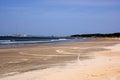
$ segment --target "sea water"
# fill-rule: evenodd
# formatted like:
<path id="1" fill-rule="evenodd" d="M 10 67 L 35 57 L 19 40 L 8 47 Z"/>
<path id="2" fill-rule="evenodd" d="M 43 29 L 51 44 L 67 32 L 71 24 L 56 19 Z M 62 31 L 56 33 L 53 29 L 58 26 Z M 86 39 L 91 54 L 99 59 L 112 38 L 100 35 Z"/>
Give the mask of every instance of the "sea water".
<path id="1" fill-rule="evenodd" d="M 94 40 L 91 38 L 63 38 L 49 37 L 11 37 L 7 36 L 9 37 L 5 36 L 7 37 L 0 37 L 0 48 L 4 48 L 15 47 L 28 46 L 37 45 L 43 43 L 56 43 L 67 42 L 74 41 L 89 40 Z"/>

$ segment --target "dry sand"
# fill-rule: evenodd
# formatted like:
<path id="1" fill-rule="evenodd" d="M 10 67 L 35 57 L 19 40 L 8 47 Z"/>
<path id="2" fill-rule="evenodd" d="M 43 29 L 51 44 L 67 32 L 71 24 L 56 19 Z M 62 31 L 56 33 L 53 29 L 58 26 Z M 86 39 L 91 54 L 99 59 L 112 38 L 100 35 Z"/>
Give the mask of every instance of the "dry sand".
<path id="1" fill-rule="evenodd" d="M 5 53 L 6 53 L 7 58 L 4 54 L 2 57 L 1 57 L 2 59 L 0 63 L 2 63 L 2 67 L 0 67 L 1 76 L 0 80 L 120 80 L 120 41 L 118 40 L 113 40 L 115 39 L 111 40 L 100 40 L 92 41 L 78 42 L 62 44 L 53 44 L 40 46 L 24 48 L 8 49 L 2 49 L 0 50 L 0 54 Z M 9 61 L 9 64 L 7 68 L 5 64 L 6 63 L 8 63 Z M 8 57 L 10 52 L 12 57 L 9 58 Z M 41 65 L 45 65 L 42 67 L 46 67 L 43 69 L 41 69 Z M 36 68 L 38 69 L 35 69 L 34 70 L 35 66 L 40 66 Z M 50 64 L 55 64 L 52 66 L 50 66 Z M 10 68 L 13 67 L 17 69 Z M 13 57 L 14 54 L 14 59 L 12 59 Z M 38 60 L 42 60 L 42 62 L 40 61 Z M 18 58 L 19 56 L 20 58 L 20 59 Z M 7 59 L 8 58 L 8 60 L 4 60 Z M 12 65 L 10 64 L 11 62 L 12 64 Z M 28 70 L 28 71 L 25 70 L 29 69 Z M 3 57 L 5 57 L 5 58 L 2 58 Z M 14 66 L 13 64 L 14 62 Z"/>

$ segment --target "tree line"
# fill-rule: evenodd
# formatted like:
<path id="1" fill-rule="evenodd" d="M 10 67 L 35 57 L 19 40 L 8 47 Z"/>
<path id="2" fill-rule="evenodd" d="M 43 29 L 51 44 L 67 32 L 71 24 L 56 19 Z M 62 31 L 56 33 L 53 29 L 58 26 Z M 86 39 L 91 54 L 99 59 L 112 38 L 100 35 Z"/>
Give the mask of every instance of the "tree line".
<path id="1" fill-rule="evenodd" d="M 120 37 L 120 33 L 112 33 L 106 34 L 97 33 L 93 34 L 79 34 L 71 35 L 71 37 Z"/>

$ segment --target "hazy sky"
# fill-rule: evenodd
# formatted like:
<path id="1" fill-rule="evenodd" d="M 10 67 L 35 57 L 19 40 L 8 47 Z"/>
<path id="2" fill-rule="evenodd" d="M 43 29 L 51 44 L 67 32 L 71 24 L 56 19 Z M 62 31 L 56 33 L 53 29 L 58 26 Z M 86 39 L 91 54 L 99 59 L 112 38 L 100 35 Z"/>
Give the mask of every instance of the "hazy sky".
<path id="1" fill-rule="evenodd" d="M 92 33 L 105 33 L 120 32 L 120 0 L 0 0 L 0 34 L 13 34 L 18 33 L 22 34 L 41 35 L 69 35 L 73 34 Z"/>

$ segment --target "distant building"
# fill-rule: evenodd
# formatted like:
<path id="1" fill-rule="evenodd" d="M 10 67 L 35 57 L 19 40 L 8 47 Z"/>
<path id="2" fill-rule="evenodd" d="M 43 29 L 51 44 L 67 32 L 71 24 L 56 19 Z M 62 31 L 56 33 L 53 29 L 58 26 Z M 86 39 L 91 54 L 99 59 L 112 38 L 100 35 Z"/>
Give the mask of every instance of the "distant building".
<path id="1" fill-rule="evenodd" d="M 21 37 L 27 37 L 27 35 L 23 34 L 13 34 L 10 36 Z"/>

